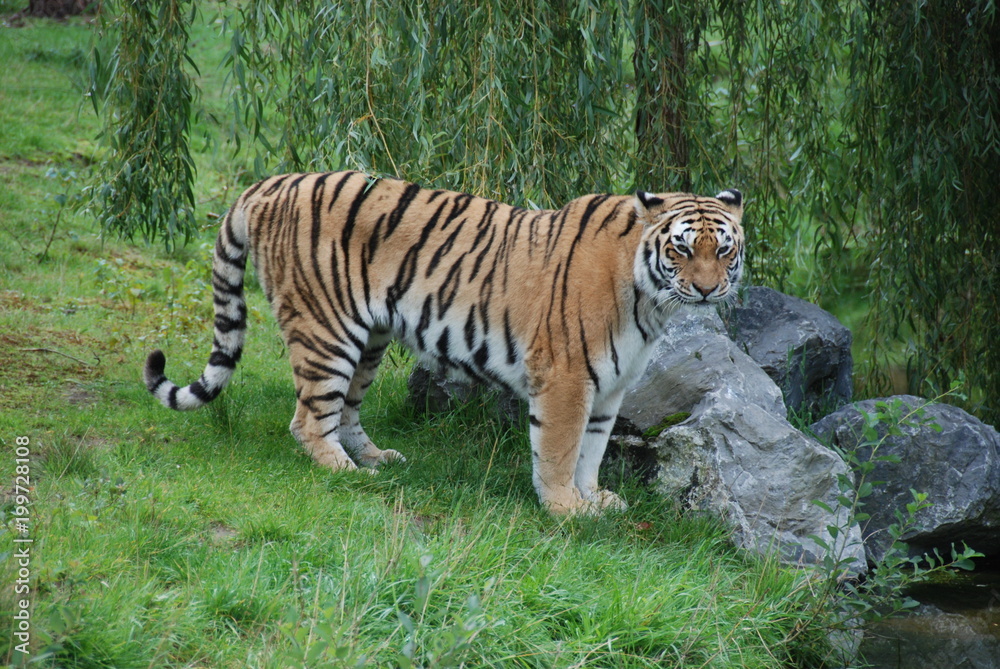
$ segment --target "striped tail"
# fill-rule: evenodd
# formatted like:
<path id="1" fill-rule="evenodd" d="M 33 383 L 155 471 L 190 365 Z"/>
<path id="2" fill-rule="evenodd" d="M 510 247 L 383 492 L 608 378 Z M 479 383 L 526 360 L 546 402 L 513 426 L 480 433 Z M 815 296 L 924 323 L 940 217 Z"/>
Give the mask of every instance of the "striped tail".
<path id="1" fill-rule="evenodd" d="M 166 407 L 177 410 L 190 410 L 199 408 L 216 398 L 228 383 L 242 354 L 246 328 L 246 305 L 243 292 L 243 285 L 248 248 L 247 228 L 244 211 L 236 205 L 227 213 L 215 246 L 213 268 L 213 278 L 215 313 L 213 350 L 201 377 L 189 386 L 180 387 L 168 380 L 164 372 L 167 359 L 161 350 L 155 350 L 148 356 L 144 369 L 144 381 L 150 392 Z"/>

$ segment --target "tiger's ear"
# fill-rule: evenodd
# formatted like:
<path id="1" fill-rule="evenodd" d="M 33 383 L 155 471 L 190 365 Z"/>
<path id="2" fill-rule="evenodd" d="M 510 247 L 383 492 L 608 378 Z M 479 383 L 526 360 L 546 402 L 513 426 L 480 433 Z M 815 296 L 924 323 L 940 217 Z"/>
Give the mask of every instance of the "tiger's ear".
<path id="1" fill-rule="evenodd" d="M 648 217 L 649 209 L 661 206 L 665 203 L 664 199 L 641 190 L 637 190 L 635 196 L 634 205 L 637 214 L 639 218 L 644 220 Z"/>
<path id="2" fill-rule="evenodd" d="M 716 198 L 726 205 L 727 209 L 733 214 L 738 217 L 742 217 L 743 209 L 743 198 L 741 192 L 736 189 L 727 189 L 718 194 Z"/>

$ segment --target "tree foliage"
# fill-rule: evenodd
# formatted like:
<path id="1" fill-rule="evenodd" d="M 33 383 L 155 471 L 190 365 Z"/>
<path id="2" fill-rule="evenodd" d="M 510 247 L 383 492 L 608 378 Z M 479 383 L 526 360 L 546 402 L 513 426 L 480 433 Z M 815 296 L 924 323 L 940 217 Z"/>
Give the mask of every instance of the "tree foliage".
<path id="1" fill-rule="evenodd" d="M 677 0 L 484 0 L 364 0 L 248 0 L 231 6 L 229 70 L 237 146 L 253 155 L 256 171 L 352 168 L 485 195 L 526 206 L 558 206 L 586 192 L 685 189 L 708 194 L 732 186 L 746 192 L 749 259 L 754 281 L 787 289 L 793 263 L 807 259 L 816 272 L 807 297 L 829 300 L 850 273 L 869 267 L 872 308 L 866 331 L 868 360 L 884 373 L 867 375 L 869 393 L 885 389 L 885 368 L 902 341 L 910 341 L 910 390 L 933 394 L 959 377 L 967 381 L 972 407 L 997 420 L 996 403 L 985 401 L 1000 394 L 1000 342 L 998 244 L 989 200 L 1000 166 L 997 12 L 993 0 L 790 0 L 779 3 Z M 142 213 L 146 238 L 161 230 L 170 241 L 190 214 L 190 162 L 183 139 L 190 110 L 190 84 L 182 75 L 187 36 L 161 28 L 164 17 L 122 0 L 117 23 L 123 34 L 107 98 L 119 117 L 107 116 L 111 152 L 103 184 L 106 227 L 129 232 L 121 217 Z M 140 64 L 157 54 L 158 43 L 167 49 L 149 62 L 177 63 L 159 75 Z M 170 108 L 151 106 L 149 98 L 176 100 Z M 169 173 L 153 166 L 158 159 L 179 167 Z M 160 0 L 160 9 L 183 4 Z"/>
<path id="2" fill-rule="evenodd" d="M 158 0 L 150 1 L 108 0 L 101 11 L 101 41 L 93 53 L 91 97 L 96 110 L 103 114 L 107 152 L 100 164 L 90 195 L 104 231 L 132 240 L 138 235 L 148 242 L 161 238 L 168 248 L 189 241 L 197 230 L 194 214 L 194 165 L 189 146 L 189 134 L 195 90 L 188 68 L 196 68 L 187 53 L 190 27 L 196 7 L 191 0 Z"/>
<path id="3" fill-rule="evenodd" d="M 315 1 L 251 0 L 241 5 L 232 43 L 231 61 L 241 119 L 257 144 L 257 165 L 265 169 L 292 170 L 345 166 L 510 200 L 555 207 L 584 192 L 622 188 L 629 179 L 620 157 L 632 153 L 623 57 L 622 8 L 615 3 L 551 3 L 520 0 L 332 3 Z"/>
<path id="4" fill-rule="evenodd" d="M 858 159 L 855 172 L 865 216 L 874 303 L 870 316 L 874 332 L 891 342 L 901 335 L 909 338 L 908 368 L 911 391 L 932 394 L 948 390 L 952 382 L 965 381 L 973 406 L 981 404 L 984 417 L 1000 423 L 1000 245 L 1000 230 L 994 206 L 1000 171 L 1000 18 L 994 1 L 968 0 L 961 2 L 872 2 L 858 13 L 848 89 L 848 115 Z M 873 357 L 887 354 L 885 345 L 872 347 Z"/>

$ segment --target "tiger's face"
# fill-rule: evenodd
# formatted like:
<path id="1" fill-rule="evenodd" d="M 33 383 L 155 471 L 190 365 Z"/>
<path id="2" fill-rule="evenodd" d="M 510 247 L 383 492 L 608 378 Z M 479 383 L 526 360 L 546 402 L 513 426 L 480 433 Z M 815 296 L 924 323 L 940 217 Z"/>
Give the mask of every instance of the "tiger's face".
<path id="1" fill-rule="evenodd" d="M 677 194 L 653 195 L 639 191 L 636 195 L 636 210 L 639 218 L 645 225 L 641 250 L 636 259 L 636 277 L 658 304 L 676 303 L 707 305 L 734 299 L 743 271 L 744 235 L 741 227 L 742 197 L 737 190 L 726 190 L 714 198 Z"/>

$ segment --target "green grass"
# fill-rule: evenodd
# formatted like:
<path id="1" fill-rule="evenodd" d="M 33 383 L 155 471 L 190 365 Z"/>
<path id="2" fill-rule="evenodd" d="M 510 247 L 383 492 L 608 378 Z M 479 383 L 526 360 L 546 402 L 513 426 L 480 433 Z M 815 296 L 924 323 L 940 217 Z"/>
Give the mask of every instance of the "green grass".
<path id="1" fill-rule="evenodd" d="M 631 481 L 619 489 L 632 505 L 627 513 L 596 520 L 555 521 L 540 510 L 532 486 L 526 429 L 505 429 L 490 401 L 433 417 L 420 416 L 404 402 L 408 359 L 399 353 L 386 362 L 364 408 L 365 425 L 381 447 L 401 450 L 409 459 L 377 472 L 332 473 L 314 466 L 287 431 L 295 401 L 285 352 L 260 290 L 253 287 L 247 353 L 226 393 L 201 412 L 171 413 L 152 400 L 139 379 L 145 354 L 154 347 L 165 348 L 171 378 L 192 380 L 204 365 L 211 345 L 211 303 L 206 249 L 214 223 L 206 218 L 205 239 L 175 255 L 101 239 L 91 217 L 61 210 L 53 195 L 70 190 L 50 171 L 77 170 L 73 188 L 84 184 L 88 162 L 99 157 L 94 138 L 98 128 L 77 84 L 90 37 L 85 22 L 27 21 L 23 28 L 0 28 L 0 114 L 0 421 L 4 474 L 0 583 L 12 582 L 17 569 L 10 555 L 14 442 L 19 435 L 31 439 L 32 523 L 31 657 L 42 667 L 182 667 L 413 666 L 787 667 L 815 665 L 825 637 L 807 616 L 810 602 L 800 574 L 733 548 L 720 521 L 679 511 Z M 244 176 L 219 139 L 197 145 L 201 212 L 223 209 Z M 216 25 L 208 21 L 195 32 L 210 61 L 225 50 Z M 0 630 L 11 629 L 18 599 L 6 584 L 0 592 Z M 218 70 L 203 67 L 204 108 L 220 106 Z M 23 660 L 6 631 L 0 638 L 0 660 Z M 216 137 L 222 133 L 205 114 L 199 132 Z M 49 254 L 41 255 L 54 228 Z"/>

